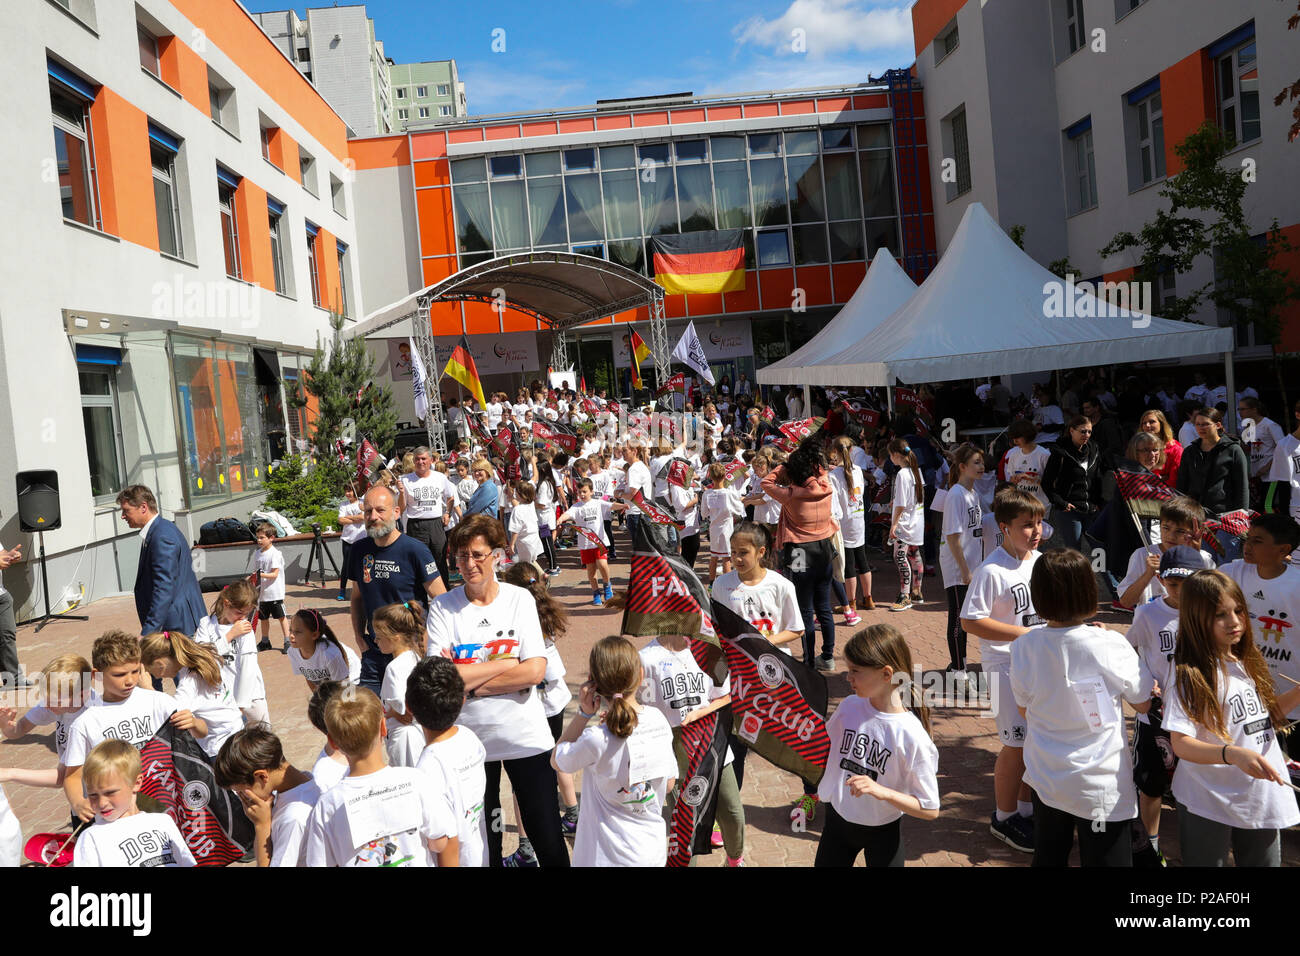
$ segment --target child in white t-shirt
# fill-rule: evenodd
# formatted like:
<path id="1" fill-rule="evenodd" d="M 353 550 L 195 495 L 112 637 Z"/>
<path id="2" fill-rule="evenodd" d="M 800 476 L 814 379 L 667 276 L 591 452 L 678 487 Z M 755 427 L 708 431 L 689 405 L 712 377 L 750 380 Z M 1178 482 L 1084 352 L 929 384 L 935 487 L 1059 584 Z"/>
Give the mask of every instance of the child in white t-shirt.
<path id="1" fill-rule="evenodd" d="M 877 624 L 857 633 L 844 648 L 852 696 L 844 699 L 826 724 L 832 747 L 817 794 L 827 811 L 814 865 L 818 867 L 852 867 L 859 853 L 864 853 L 867 867 L 903 867 L 905 856 L 900 822 L 904 814 L 928 821 L 938 817 L 940 804 L 937 777 L 938 751 L 929 735 L 928 714 L 908 676 L 913 673 L 911 654 L 901 633 L 888 624 Z"/>
<path id="2" fill-rule="evenodd" d="M 86 757 L 80 777 L 85 789 L 85 800 L 94 813 L 94 825 L 83 831 L 75 844 L 73 867 L 124 867 L 195 866 L 195 859 L 171 816 L 165 813 L 141 813 L 135 799 L 143 784 L 141 757 L 137 748 L 125 740 L 107 739 L 94 747 Z"/>
<path id="3" fill-rule="evenodd" d="M 1014 444 L 1003 456 L 998 467 L 998 478 L 1011 483 L 1022 490 L 1034 495 L 1047 509 L 1050 503 L 1041 486 L 1041 480 L 1051 453 L 1046 447 L 1036 444 L 1038 429 L 1030 420 L 1013 421 L 1007 430 L 1007 436 Z"/>
<path id="4" fill-rule="evenodd" d="M 252 618 L 257 605 L 258 589 L 249 579 L 241 579 L 224 588 L 213 604 L 211 615 L 199 622 L 194 641 L 211 647 L 221 660 L 230 680 L 236 703 L 244 717 L 245 725 L 260 723 L 270 726 L 269 711 L 267 707 L 265 683 L 257 657 L 257 641 Z"/>
<path id="5" fill-rule="evenodd" d="M 329 789 L 348 773 L 347 757 L 330 742 L 324 718 L 325 709 L 331 699 L 356 685 L 341 681 L 328 680 L 319 684 L 313 692 L 307 707 L 307 714 L 310 724 L 324 736 L 325 742 L 311 769 L 312 776 L 322 791 Z"/>
<path id="6" fill-rule="evenodd" d="M 558 518 L 559 525 L 571 522 L 589 532 L 600 544 L 585 535 L 580 535 L 580 553 L 582 564 L 587 570 L 589 584 L 593 591 L 593 606 L 603 606 L 604 601 L 612 597 L 613 593 L 607 557 L 609 542 L 605 528 L 613 512 L 627 508 L 625 504 L 594 498 L 594 483 L 588 478 L 582 478 L 577 482 L 578 501 Z"/>
<path id="7" fill-rule="evenodd" d="M 705 490 L 700 497 L 700 516 L 709 522 L 710 561 L 709 574 L 710 581 L 717 577 L 719 564 L 724 574 L 731 571 L 730 555 L 731 551 L 730 540 L 736 517 L 744 518 L 744 504 L 738 492 L 726 483 L 726 468 L 721 462 L 714 462 L 709 466 L 708 477 L 711 487 Z"/>
<path id="8" fill-rule="evenodd" d="M 788 655 L 792 654 L 789 644 L 804 637 L 804 626 L 793 582 L 777 573 L 766 569 L 765 562 L 768 551 L 768 540 L 766 530 L 756 523 L 744 522 L 731 534 L 731 553 L 734 570 L 716 578 L 710 587 L 713 599 L 730 608 L 756 629 L 761 635 Z"/>
<path id="9" fill-rule="evenodd" d="M 572 774 L 582 771 L 587 800 L 582 825 L 576 831 L 573 866 L 636 866 L 663 867 L 667 860 L 667 833 L 663 812 L 677 777 L 677 762 L 673 749 L 673 732 L 659 710 L 639 704 L 637 694 L 642 678 L 641 663 L 634 646 L 624 638 L 612 635 L 595 644 L 589 656 L 589 680 L 581 686 L 578 711 L 558 740 L 551 762 L 555 770 Z M 588 726 L 603 704 L 605 708 L 600 725 Z"/>
<path id="10" fill-rule="evenodd" d="M 459 862 L 458 822 L 429 775 L 411 767 L 388 767 L 385 757 L 383 704 L 371 691 L 363 688 L 335 696 L 325 707 L 325 720 L 331 742 L 348 757 L 349 774 L 321 795 L 311 815 L 304 838 L 305 866 L 392 867 L 456 866 Z"/>
<path id="11" fill-rule="evenodd" d="M 426 742 L 416 767 L 433 777 L 445 797 L 458 824 L 460 867 L 487 867 L 487 819 L 484 813 L 484 796 L 486 788 L 485 748 L 473 731 L 456 723 L 465 699 L 465 684 L 455 664 L 443 657 L 430 657 L 421 661 L 412 672 L 407 682 L 407 706 L 422 728 Z"/>
<path id="12" fill-rule="evenodd" d="M 904 439 L 893 439 L 888 446 L 891 461 L 898 470 L 893 481 L 891 509 L 892 516 L 887 539 L 892 543 L 894 560 L 899 573 L 900 587 L 899 597 L 889 610 L 901 612 L 911 609 L 912 605 L 921 601 L 922 563 L 921 550 L 924 540 L 924 486 L 918 460 Z"/>
<path id="13" fill-rule="evenodd" d="M 966 682 L 966 642 L 961 623 L 961 609 L 973 571 L 982 562 L 983 507 L 973 484 L 985 473 L 982 452 L 972 444 L 965 443 L 953 451 L 950 483 L 944 499 L 940 551 L 940 566 L 948 602 L 947 638 L 950 657 L 948 670 L 955 672 L 957 682 Z"/>
<path id="14" fill-rule="evenodd" d="M 1088 558 L 1074 549 L 1053 549 L 1036 561 L 1031 576 L 1031 596 L 1037 612 L 1048 619 L 1045 626 L 1032 628 L 1011 643 L 1011 689 L 1028 728 L 1023 753 L 1025 767 L 1024 782 L 1034 789 L 1034 866 L 1065 867 L 1077 832 L 1082 866 L 1132 866 L 1132 824 L 1138 813 L 1131 760 L 1125 744 L 1124 700 L 1146 711 L 1149 695 L 1142 686 L 1138 657 L 1120 633 L 1083 623 L 1097 613 L 1096 577 Z"/>
<path id="15" fill-rule="evenodd" d="M 508 530 L 510 537 L 510 546 L 517 562 L 534 563 L 543 552 L 535 504 L 535 489 L 531 482 L 523 481 L 516 481 L 513 487 L 515 506 L 511 511 Z"/>
<path id="16" fill-rule="evenodd" d="M 282 651 L 287 654 L 290 646 L 288 621 L 283 604 L 285 592 L 284 559 L 279 550 L 272 545 L 276 534 L 275 529 L 266 522 L 258 526 L 255 535 L 258 551 L 255 558 L 260 588 L 259 599 L 259 614 L 262 623 L 261 638 L 258 650 L 270 650 L 269 631 L 271 617 L 278 619 L 282 633 Z"/>
<path id="17" fill-rule="evenodd" d="M 226 739 L 243 727 L 243 717 L 236 705 L 232 689 L 225 679 L 219 658 L 208 646 L 197 644 L 179 632 L 172 631 L 150 634 L 141 638 L 141 662 L 146 671 L 157 679 L 174 678 L 176 689 L 174 699 L 177 709 L 170 721 L 177 730 L 188 730 L 209 757 L 214 757 Z"/>
<path id="18" fill-rule="evenodd" d="M 1157 573 L 1161 555 L 1172 547 L 1179 545 L 1199 548 L 1205 519 L 1203 508 L 1191 497 L 1179 496 L 1161 504 L 1159 515 L 1160 541 L 1143 548 L 1136 549 L 1130 557 L 1124 578 L 1117 584 L 1118 603 L 1125 608 L 1133 608 L 1160 597 L 1164 592 Z M 1213 556 L 1202 550 L 1203 566 L 1208 569 L 1216 566 Z"/>
<path id="19" fill-rule="evenodd" d="M 389 765 L 395 767 L 414 767 L 425 745 L 422 732 L 406 708 L 405 701 L 407 679 L 422 655 L 426 624 L 423 609 L 418 601 L 387 605 L 376 610 L 372 618 L 377 645 L 381 653 L 391 657 L 384 674 L 380 696 L 386 720 L 386 747 Z"/>
<path id="20" fill-rule="evenodd" d="M 340 641 L 324 618 L 314 608 L 303 608 L 296 612 L 290 623 L 291 646 L 289 656 L 292 672 L 303 676 L 309 690 L 314 691 L 322 682 L 330 680 L 344 681 L 355 685 L 359 682 L 361 665 L 359 658 L 352 648 Z"/>
<path id="21" fill-rule="evenodd" d="M 237 732 L 224 743 L 214 762 L 214 774 L 218 786 L 232 791 L 240 798 L 246 815 L 255 828 L 254 850 L 258 867 L 298 867 L 301 862 L 302 840 L 310 814 L 321 794 L 321 788 L 310 775 L 296 768 L 285 758 L 280 740 L 268 728 L 256 725 Z"/>

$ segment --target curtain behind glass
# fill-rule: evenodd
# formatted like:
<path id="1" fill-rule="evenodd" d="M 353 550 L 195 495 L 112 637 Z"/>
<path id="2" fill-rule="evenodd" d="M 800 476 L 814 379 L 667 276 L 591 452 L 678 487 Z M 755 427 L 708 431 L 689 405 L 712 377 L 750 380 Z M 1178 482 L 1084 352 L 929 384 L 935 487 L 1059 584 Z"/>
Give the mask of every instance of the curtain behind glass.
<path id="1" fill-rule="evenodd" d="M 834 220 L 858 219 L 861 206 L 853 153 L 845 154 L 828 154 L 823 157 L 825 180 L 825 201 L 828 218 Z"/>
<path id="2" fill-rule="evenodd" d="M 604 191 L 604 207 L 607 235 L 612 238 L 638 237 L 642 235 L 637 183 L 637 171 L 633 169 L 603 172 L 602 176 Z"/>
<path id="3" fill-rule="evenodd" d="M 775 225 L 783 225 L 789 222 L 784 169 L 781 159 L 763 159 L 750 161 L 750 169 L 756 224 L 760 226 Z"/>
<path id="4" fill-rule="evenodd" d="M 174 371 L 181 422 L 182 463 L 189 500 L 226 496 L 229 488 L 218 478 L 223 472 L 223 454 L 218 412 L 218 394 L 211 344 L 206 341 L 173 336 Z"/>
<path id="5" fill-rule="evenodd" d="M 788 156 L 787 161 L 791 195 L 792 218 L 794 222 L 817 222 L 826 220 L 826 207 L 818 156 L 814 155 Z"/>
<path id="6" fill-rule="evenodd" d="M 892 175 L 892 166 L 890 154 L 882 150 L 859 154 L 862 176 L 863 202 L 863 213 L 865 218 L 891 216 L 895 214 L 894 187 Z"/>
<path id="7" fill-rule="evenodd" d="M 603 219 L 599 177 L 595 174 L 565 176 L 566 204 L 568 215 L 570 243 L 576 243 L 604 239 Z"/>
<path id="8" fill-rule="evenodd" d="M 458 233 L 459 252 L 491 251 L 491 218 L 487 183 L 453 186 L 453 194 Z"/>
<path id="9" fill-rule="evenodd" d="M 561 201 L 563 193 L 562 181 L 558 178 L 530 179 L 528 183 L 529 215 L 534 246 L 553 245 L 568 245 L 563 208 Z"/>
<path id="10" fill-rule="evenodd" d="M 732 162 L 714 163 L 713 168 L 714 184 L 719 228 L 743 228 L 751 225 L 749 190 L 749 186 L 745 162 Z"/>
<path id="11" fill-rule="evenodd" d="M 674 177 L 672 167 L 652 167 L 654 176 L 652 180 L 641 179 L 641 198 L 646 234 L 650 235 L 665 234 L 674 234 L 679 231 L 677 214 Z"/>
<path id="12" fill-rule="evenodd" d="M 529 245 L 528 223 L 525 205 L 524 184 L 522 180 L 493 182 L 491 190 L 492 218 L 495 248 L 498 252 L 523 248 Z"/>
<path id="13" fill-rule="evenodd" d="M 692 165 L 677 167 L 679 202 L 682 232 L 689 232 L 715 229 L 715 223 L 710 172 L 708 165 Z"/>

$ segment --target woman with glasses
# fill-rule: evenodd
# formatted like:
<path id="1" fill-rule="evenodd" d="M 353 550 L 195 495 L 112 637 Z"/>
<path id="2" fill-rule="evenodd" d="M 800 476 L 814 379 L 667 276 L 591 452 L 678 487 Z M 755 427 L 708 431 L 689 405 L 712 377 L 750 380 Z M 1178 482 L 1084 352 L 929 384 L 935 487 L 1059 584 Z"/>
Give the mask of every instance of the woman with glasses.
<path id="1" fill-rule="evenodd" d="M 1060 530 L 1065 547 L 1080 549 L 1084 531 L 1092 522 L 1102 503 L 1100 480 L 1101 451 L 1092 440 L 1093 423 L 1085 415 L 1075 415 L 1069 422 L 1066 430 L 1053 446 L 1042 480 L 1042 488 L 1053 504 L 1053 525 Z"/>
<path id="2" fill-rule="evenodd" d="M 1183 447 L 1175 438 L 1174 432 L 1164 413 L 1157 409 L 1150 409 L 1143 412 L 1139 420 L 1139 432 L 1151 434 L 1161 441 L 1161 457 L 1157 467 L 1148 469 L 1158 474 L 1172 488 L 1176 482 L 1177 474 L 1183 451 Z"/>
<path id="3" fill-rule="evenodd" d="M 500 774 L 503 766 L 519 804 L 520 815 L 541 866 L 564 867 L 570 862 L 558 822 L 557 778 L 549 760 L 554 743 L 536 688 L 546 674 L 545 643 L 535 603 L 527 590 L 496 580 L 496 569 L 507 543 L 501 523 L 483 514 L 474 514 L 455 527 L 449 545 L 464 583 L 433 601 L 427 620 L 427 654 L 451 657 L 466 686 L 466 701 L 457 722 L 479 737 L 486 751 L 484 815 L 488 821 L 500 820 Z M 501 828 L 488 826 L 489 866 L 502 866 Z"/>

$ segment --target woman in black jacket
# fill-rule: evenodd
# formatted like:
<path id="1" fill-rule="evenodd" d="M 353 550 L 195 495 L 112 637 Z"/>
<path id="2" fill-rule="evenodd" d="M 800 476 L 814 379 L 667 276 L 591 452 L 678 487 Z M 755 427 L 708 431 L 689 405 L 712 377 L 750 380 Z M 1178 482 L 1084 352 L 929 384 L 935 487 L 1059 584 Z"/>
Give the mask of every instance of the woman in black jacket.
<path id="1" fill-rule="evenodd" d="M 1185 446 L 1176 481 L 1176 489 L 1196 499 L 1211 517 L 1249 508 L 1249 467 L 1248 458 L 1241 444 L 1235 439 L 1223 433 L 1222 414 L 1217 408 L 1203 408 L 1194 411 L 1192 420 L 1200 439 Z M 1240 557 L 1242 541 L 1235 535 L 1221 531 L 1215 533 L 1221 547 L 1218 557 L 1225 562 Z"/>
<path id="2" fill-rule="evenodd" d="M 1100 479 L 1102 452 L 1091 440 L 1093 424 L 1086 416 L 1076 415 L 1068 421 L 1067 429 L 1051 448 L 1051 454 L 1044 471 L 1041 487 L 1053 504 L 1051 523 L 1061 534 L 1065 546 L 1082 550 L 1083 532 L 1092 522 L 1103 503 Z"/>

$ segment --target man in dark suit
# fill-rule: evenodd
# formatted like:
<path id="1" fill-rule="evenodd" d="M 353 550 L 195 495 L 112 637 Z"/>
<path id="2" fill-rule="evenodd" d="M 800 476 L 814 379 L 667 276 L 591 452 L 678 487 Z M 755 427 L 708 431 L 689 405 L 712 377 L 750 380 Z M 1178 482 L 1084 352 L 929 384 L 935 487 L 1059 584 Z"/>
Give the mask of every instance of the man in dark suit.
<path id="1" fill-rule="evenodd" d="M 189 544 L 175 524 L 159 516 L 155 497 L 147 486 L 135 485 L 123 490 L 117 497 L 123 520 L 132 528 L 141 530 L 142 543 L 134 594 L 142 635 L 174 629 L 192 637 L 206 612 L 201 592 L 192 567 Z"/>

